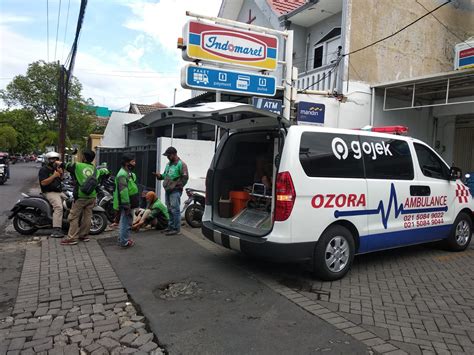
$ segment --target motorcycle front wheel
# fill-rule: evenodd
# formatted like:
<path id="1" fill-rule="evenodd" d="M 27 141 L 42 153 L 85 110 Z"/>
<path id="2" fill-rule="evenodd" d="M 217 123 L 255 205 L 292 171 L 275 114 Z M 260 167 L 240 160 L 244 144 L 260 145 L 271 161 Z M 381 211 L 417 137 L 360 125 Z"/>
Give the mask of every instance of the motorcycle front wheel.
<path id="1" fill-rule="evenodd" d="M 199 204 L 195 203 L 193 204 L 192 204 L 186 209 L 185 214 L 185 218 L 187 223 L 193 228 L 200 228 L 202 225 L 202 217 L 204 212 L 204 208 Z"/>
<path id="2" fill-rule="evenodd" d="M 14 217 L 13 221 L 13 225 L 15 230 L 19 233 L 23 235 L 30 235 L 35 233 L 35 232 L 39 229 L 24 221 L 19 218 L 18 214 Z M 33 212 L 23 211 L 19 213 L 21 213 L 29 218 L 35 218 L 35 216 Z"/>
<path id="3" fill-rule="evenodd" d="M 106 230 L 107 224 L 108 223 L 106 214 L 102 212 L 94 212 L 91 218 L 91 226 L 89 234 L 92 235 L 96 235 L 100 234 Z"/>

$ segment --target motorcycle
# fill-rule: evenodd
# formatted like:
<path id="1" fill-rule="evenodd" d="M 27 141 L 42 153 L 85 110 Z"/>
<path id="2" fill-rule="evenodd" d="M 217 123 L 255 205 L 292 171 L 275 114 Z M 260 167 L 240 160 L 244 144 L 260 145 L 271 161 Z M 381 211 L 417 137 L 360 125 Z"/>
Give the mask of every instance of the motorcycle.
<path id="1" fill-rule="evenodd" d="M 198 190 L 190 188 L 185 189 L 188 198 L 185 202 L 183 210 L 186 222 L 193 228 L 200 228 L 202 225 L 202 217 L 204 212 L 205 200 L 205 191 Z"/>
<path id="2" fill-rule="evenodd" d="M 107 175 L 100 181 L 97 190 L 97 205 L 101 207 L 105 210 L 106 215 L 109 222 L 113 223 L 115 219 L 116 212 L 113 208 L 113 194 L 115 187 L 114 177 L 110 175 Z"/>
<path id="3" fill-rule="evenodd" d="M 7 181 L 6 166 L 5 164 L 0 164 L 0 185 L 2 185 Z"/>
<path id="4" fill-rule="evenodd" d="M 29 195 L 22 193 L 23 198 L 14 205 L 8 218 L 13 220 L 14 229 L 19 233 L 23 235 L 30 235 L 41 229 L 48 229 L 52 228 L 52 219 L 53 209 L 48 200 L 42 194 L 38 195 Z M 90 235 L 96 235 L 101 233 L 107 228 L 107 217 L 104 209 L 99 206 L 94 206 L 91 221 Z M 73 201 L 72 191 L 64 190 L 66 198 L 63 201 L 63 215 L 62 230 L 67 231 L 69 227 L 68 217 Z"/>

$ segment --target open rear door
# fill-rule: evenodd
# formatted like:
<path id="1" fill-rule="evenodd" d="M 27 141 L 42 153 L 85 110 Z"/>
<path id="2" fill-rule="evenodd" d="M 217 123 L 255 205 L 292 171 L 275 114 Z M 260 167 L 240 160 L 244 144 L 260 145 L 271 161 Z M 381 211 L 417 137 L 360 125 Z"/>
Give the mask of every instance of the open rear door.
<path id="1" fill-rule="evenodd" d="M 270 129 L 274 128 L 289 127 L 290 123 L 280 115 L 275 114 L 268 111 L 258 109 L 251 105 L 229 102 L 215 102 L 189 108 L 173 108 L 161 109 L 150 113 L 141 118 L 138 122 L 150 127 L 161 126 L 184 123 L 200 123 L 214 125 L 232 131 L 239 131 L 266 128 Z"/>

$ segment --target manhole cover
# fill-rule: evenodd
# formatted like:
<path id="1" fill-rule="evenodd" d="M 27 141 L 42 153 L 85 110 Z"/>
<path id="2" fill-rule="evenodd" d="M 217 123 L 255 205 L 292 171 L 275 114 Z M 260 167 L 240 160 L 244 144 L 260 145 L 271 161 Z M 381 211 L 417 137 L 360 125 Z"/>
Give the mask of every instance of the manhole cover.
<path id="1" fill-rule="evenodd" d="M 157 297 L 168 300 L 179 299 L 189 299 L 199 295 L 203 293 L 203 289 L 200 288 L 198 283 L 194 281 L 184 281 L 182 282 L 175 282 L 167 283 L 156 288 L 153 293 Z"/>

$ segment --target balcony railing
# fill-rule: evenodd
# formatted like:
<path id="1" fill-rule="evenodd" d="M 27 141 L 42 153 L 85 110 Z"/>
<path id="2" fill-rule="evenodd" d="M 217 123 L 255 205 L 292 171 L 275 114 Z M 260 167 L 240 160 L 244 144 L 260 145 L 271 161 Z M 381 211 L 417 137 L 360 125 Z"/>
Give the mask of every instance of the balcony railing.
<path id="1" fill-rule="evenodd" d="M 338 71 L 333 69 L 335 65 L 331 64 L 323 67 L 311 70 L 306 72 L 300 73 L 297 82 L 297 89 L 301 90 L 306 89 L 312 90 L 331 91 L 336 88 L 337 82 L 337 77 Z"/>

